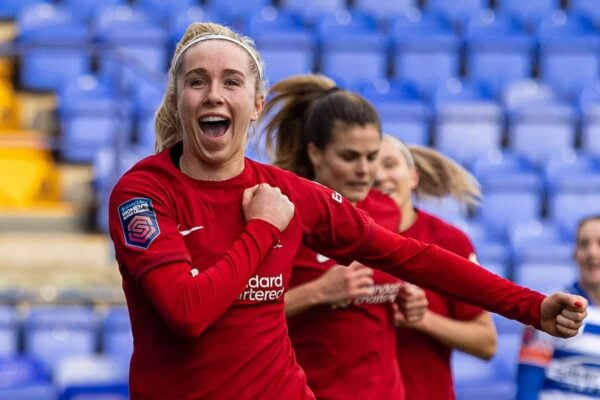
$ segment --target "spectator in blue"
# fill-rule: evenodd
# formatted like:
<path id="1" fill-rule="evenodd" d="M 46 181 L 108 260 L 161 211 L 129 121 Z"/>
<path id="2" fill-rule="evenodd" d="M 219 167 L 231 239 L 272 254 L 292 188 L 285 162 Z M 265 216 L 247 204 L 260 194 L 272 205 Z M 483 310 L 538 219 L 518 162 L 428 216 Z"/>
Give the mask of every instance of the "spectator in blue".
<path id="1" fill-rule="evenodd" d="M 519 356 L 517 400 L 542 400 L 559 399 L 579 400 L 600 398 L 600 214 L 583 218 L 577 227 L 575 252 L 574 257 L 579 269 L 579 279 L 567 288 L 568 292 L 585 297 L 589 301 L 587 321 L 577 335 L 569 339 L 557 339 L 528 327 L 524 330 L 523 341 Z"/>

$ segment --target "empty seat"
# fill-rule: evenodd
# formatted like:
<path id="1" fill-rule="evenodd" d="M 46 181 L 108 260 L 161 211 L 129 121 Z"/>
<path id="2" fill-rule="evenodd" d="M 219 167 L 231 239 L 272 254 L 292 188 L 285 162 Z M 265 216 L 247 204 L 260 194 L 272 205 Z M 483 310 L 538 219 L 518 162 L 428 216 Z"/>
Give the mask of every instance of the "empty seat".
<path id="1" fill-rule="evenodd" d="M 137 0 L 135 3 L 136 7 L 140 9 L 152 19 L 162 24 L 167 24 L 173 17 L 175 15 L 190 7 L 199 5 L 198 4 L 197 0 Z M 114 2 L 119 0 L 113 0 Z"/>
<path id="2" fill-rule="evenodd" d="M 402 14 L 415 8 L 418 7 L 418 0 L 398 0 L 394 1 L 382 0 L 354 0 L 353 5 L 354 9 L 373 15 L 379 20 L 381 25 L 386 25 L 390 19 Z"/>
<path id="3" fill-rule="evenodd" d="M 273 7 L 265 7 L 252 14 L 248 23 L 248 33 L 254 40 L 266 67 L 266 77 L 271 83 L 275 83 L 284 78 L 293 75 L 311 73 L 314 69 L 317 43 L 314 33 L 305 26 L 300 16 L 290 11 L 277 9 Z"/>
<path id="4" fill-rule="evenodd" d="M 234 26 L 236 25 L 248 15 L 266 6 L 270 6 L 273 2 L 270 0 L 247 0 L 243 1 L 235 0 L 217 0 L 217 1 L 208 1 L 208 7 L 212 9 L 225 18 Z"/>
<path id="5" fill-rule="evenodd" d="M 569 0 L 568 5 L 568 10 L 571 12 L 577 12 L 586 15 L 593 20 L 596 25 L 600 22 L 600 9 L 596 0 Z"/>
<path id="6" fill-rule="evenodd" d="M 396 79 L 414 82 L 420 90 L 428 93 L 451 78 L 457 78 L 459 74 L 460 60 L 460 48 L 461 42 L 458 36 L 453 30 L 449 20 L 440 15 L 432 13 L 422 13 L 418 10 L 393 19 L 391 32 L 392 38 L 393 75 Z"/>
<path id="7" fill-rule="evenodd" d="M 587 191 L 591 188 L 600 188 L 600 157 L 584 152 L 577 152 L 570 149 L 566 149 L 555 154 L 548 159 L 544 166 L 545 176 L 547 183 L 548 192 L 551 194 L 563 191 Z"/>
<path id="8" fill-rule="evenodd" d="M 596 81 L 586 86 L 580 93 L 578 101 L 579 112 L 581 117 L 581 146 L 584 151 L 593 155 L 600 156 L 600 81 Z"/>
<path id="9" fill-rule="evenodd" d="M 15 355 L 18 351 L 18 331 L 19 327 L 18 323 L 17 314 L 15 308 L 10 306 L 0 306 L 0 357 L 5 357 Z"/>
<path id="10" fill-rule="evenodd" d="M 96 31 L 96 37 L 99 43 L 110 48 L 100 56 L 100 74 L 108 77 L 124 91 L 127 92 L 144 80 L 165 72 L 167 64 L 167 57 L 168 35 L 166 29 L 155 23 L 143 10 L 125 5 L 104 8 L 95 21 Z"/>
<path id="11" fill-rule="evenodd" d="M 513 255 L 513 260 L 515 264 L 519 264 L 531 262 L 561 262 L 570 263 L 572 258 L 573 248 L 571 241 L 566 238 L 563 232 L 557 224 L 550 220 L 533 219 L 528 221 L 518 221 L 509 228 L 508 233 L 509 241 Z"/>
<path id="12" fill-rule="evenodd" d="M 155 113 L 162 101 L 166 85 L 159 82 L 142 85 L 136 88 L 133 101 L 134 103 L 136 122 L 136 141 L 137 146 L 146 149 L 150 155 L 154 152 L 155 140 Z"/>
<path id="13" fill-rule="evenodd" d="M 91 308 L 80 306 L 33 306 L 24 319 L 24 345 L 26 354 L 38 358 L 49 371 L 62 359 L 68 356 L 81 355 L 90 355 L 95 353 L 97 340 L 97 317 Z"/>
<path id="14" fill-rule="evenodd" d="M 281 0 L 279 3 L 279 7 L 299 13 L 308 25 L 314 25 L 322 16 L 340 11 L 347 10 L 347 4 L 346 0 Z"/>
<path id="15" fill-rule="evenodd" d="M 538 21 L 541 16 L 560 9 L 560 0 L 530 0 L 526 2 L 518 0 L 498 0 L 496 3 L 496 8 L 501 12 L 514 15 L 524 22 L 528 29 L 532 29 Z"/>
<path id="16" fill-rule="evenodd" d="M 537 36 L 539 44 L 539 73 L 542 80 L 546 81 L 566 95 L 574 96 L 591 81 L 598 79 L 600 67 L 600 35 L 597 31 L 592 20 L 583 15 L 574 13 L 556 12 L 540 20 L 537 30 Z"/>
<path id="17" fill-rule="evenodd" d="M 477 217 L 487 228 L 495 239 L 504 239 L 508 228 L 517 221 L 528 220 L 541 217 L 543 194 L 543 179 L 537 169 L 524 157 L 508 152 L 497 152 L 493 151 L 480 157 L 473 163 L 472 172 L 482 185 L 483 199 L 481 206 L 477 211 Z"/>
<path id="18" fill-rule="evenodd" d="M 20 355 L 18 356 L 0 357 L 0 400 L 55 400 L 56 396 L 55 389 L 51 383 L 50 378 L 43 366 L 36 358 Z"/>
<path id="19" fill-rule="evenodd" d="M 102 344 L 104 353 L 117 361 L 121 367 L 128 367 L 133 349 L 133 340 L 128 310 L 124 307 L 114 307 L 109 309 L 104 318 L 101 331 L 102 333 Z"/>
<path id="20" fill-rule="evenodd" d="M 434 144 L 437 149 L 464 165 L 468 165 L 484 152 L 494 149 L 501 150 L 504 125 L 504 115 L 502 109 L 489 92 L 480 86 L 469 82 L 462 82 L 451 78 L 446 84 L 434 92 L 433 101 L 435 116 Z"/>
<path id="21" fill-rule="evenodd" d="M 128 100 L 115 96 L 110 85 L 93 76 L 81 76 L 76 83 L 66 87 L 59 95 L 58 115 L 61 129 L 61 135 L 59 144 L 62 157 L 67 161 L 85 163 L 91 163 L 96 153 L 100 148 L 118 143 L 130 143 L 132 134 L 132 116 L 131 105 Z"/>
<path id="22" fill-rule="evenodd" d="M 417 207 L 433 214 L 447 220 L 453 220 L 459 218 L 468 216 L 468 210 L 466 206 L 455 198 L 450 196 L 447 196 L 442 198 L 430 198 L 432 199 L 425 198 L 417 200 L 416 203 Z"/>
<path id="23" fill-rule="evenodd" d="M 91 56 L 89 48 L 91 44 L 91 33 L 87 26 L 73 17 L 66 8 L 45 3 L 40 3 L 24 10 L 18 20 L 19 28 L 18 43 L 24 48 L 21 53 L 20 82 L 26 88 L 32 90 L 57 90 L 67 84 L 76 77 L 90 71 L 91 65 Z"/>
<path id="24" fill-rule="evenodd" d="M 0 19 L 5 20 L 16 20 L 23 10 L 30 7 L 40 3 L 51 3 L 51 0 L 4 0 L 0 2 Z"/>
<path id="25" fill-rule="evenodd" d="M 437 12 L 446 15 L 455 25 L 460 31 L 468 19 L 489 7 L 489 0 L 470 0 L 456 1 L 434 0 L 427 0 L 425 12 Z"/>
<path id="26" fill-rule="evenodd" d="M 380 30 L 374 17 L 358 12 L 339 11 L 324 17 L 318 22 L 317 33 L 320 46 L 320 54 L 319 61 L 320 71 L 326 75 L 340 77 L 348 82 L 367 78 L 374 79 L 387 77 L 388 68 L 388 56 L 389 42 L 387 36 Z"/>
<path id="27" fill-rule="evenodd" d="M 380 115 L 383 132 L 398 138 L 407 144 L 430 145 L 430 124 L 431 112 L 429 107 L 416 88 L 408 82 L 394 81 L 383 79 L 377 80 L 370 80 L 359 89 L 359 93 L 373 103 Z"/>
<path id="28" fill-rule="evenodd" d="M 60 3 L 65 6 L 75 18 L 87 24 L 92 23 L 103 10 L 109 7 L 126 4 L 127 0 L 105 0 L 101 1 L 93 0 L 61 0 Z"/>
<path id="29" fill-rule="evenodd" d="M 506 85 L 513 82 L 531 77 L 533 66 L 535 43 L 533 37 L 525 32 L 523 27 L 518 20 L 507 15 L 486 10 L 471 18 L 467 24 L 465 32 L 466 75 L 472 80 L 484 83 L 497 92 Z"/>
<path id="30" fill-rule="evenodd" d="M 515 282 L 522 285 L 539 291 L 546 294 L 550 294 L 558 290 L 562 290 L 564 286 L 574 281 L 578 275 L 578 268 L 572 263 L 567 263 L 561 262 L 557 263 L 549 262 L 525 262 L 515 265 Z"/>
<path id="31" fill-rule="evenodd" d="M 84 385 L 70 386 L 64 389 L 59 395 L 59 400 L 81 400 L 85 399 L 94 400 L 129 400 L 129 392 L 127 384 L 88 384 Z"/>
<path id="32" fill-rule="evenodd" d="M 565 229 L 569 237 L 574 237 L 577 224 L 582 218 L 595 213 L 600 213 L 600 188 L 590 186 L 584 191 L 579 190 L 559 191 L 553 193 L 549 196 L 548 203 L 548 210 L 549 218 L 551 218 L 563 229 Z"/>

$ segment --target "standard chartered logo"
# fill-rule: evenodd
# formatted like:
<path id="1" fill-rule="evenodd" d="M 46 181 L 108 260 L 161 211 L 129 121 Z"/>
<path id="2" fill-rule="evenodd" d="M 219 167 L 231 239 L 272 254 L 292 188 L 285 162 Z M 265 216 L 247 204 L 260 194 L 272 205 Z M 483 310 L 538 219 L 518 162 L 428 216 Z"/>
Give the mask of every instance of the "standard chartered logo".
<path id="1" fill-rule="evenodd" d="M 244 291 L 239 295 L 238 300 L 257 301 L 270 301 L 279 299 L 284 294 L 283 279 L 281 272 L 279 275 L 273 276 L 266 276 L 254 275 L 249 279 Z"/>
<path id="2" fill-rule="evenodd" d="M 387 284 L 374 285 L 374 291 L 372 295 L 363 296 L 358 298 L 354 300 L 354 303 L 358 305 L 361 304 L 378 304 L 383 303 L 394 302 L 399 290 L 400 284 L 398 283 L 385 283 Z"/>

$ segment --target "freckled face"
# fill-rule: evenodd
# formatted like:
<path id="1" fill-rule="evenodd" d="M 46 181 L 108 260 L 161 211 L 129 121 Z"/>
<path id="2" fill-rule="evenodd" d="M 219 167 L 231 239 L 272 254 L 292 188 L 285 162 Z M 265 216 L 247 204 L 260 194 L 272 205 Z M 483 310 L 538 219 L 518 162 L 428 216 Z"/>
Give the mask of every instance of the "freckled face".
<path id="1" fill-rule="evenodd" d="M 372 187 L 375 177 L 377 156 L 381 142 L 381 135 L 375 125 L 369 124 L 364 126 L 356 125 L 351 126 L 345 125 L 333 132 L 330 143 L 322 150 L 313 146 L 309 153 L 315 172 L 315 180 L 324 185 L 329 187 L 338 192 L 354 203 L 358 202 L 364 199 Z"/>
<path id="2" fill-rule="evenodd" d="M 257 95 L 255 87 L 257 78 L 251 69 L 251 59 L 244 49 L 234 43 L 222 40 L 208 40 L 192 47 L 183 55 L 181 73 L 177 78 L 176 109 L 183 128 L 184 151 L 191 152 L 194 158 L 211 166 L 225 164 L 233 160 L 242 161 L 250 123 L 256 120 L 262 110 L 264 99 L 262 95 Z"/>

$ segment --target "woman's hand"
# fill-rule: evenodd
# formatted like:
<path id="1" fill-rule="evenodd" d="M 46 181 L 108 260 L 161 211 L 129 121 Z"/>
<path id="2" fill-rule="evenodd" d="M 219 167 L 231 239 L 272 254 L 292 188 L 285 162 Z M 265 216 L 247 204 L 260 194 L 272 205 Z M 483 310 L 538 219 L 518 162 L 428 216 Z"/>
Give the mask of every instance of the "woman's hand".
<path id="1" fill-rule="evenodd" d="M 541 306 L 541 329 L 547 333 L 557 337 L 567 338 L 575 336 L 582 325 L 583 321 L 587 315 L 587 300 L 580 296 L 565 293 L 561 292 L 557 292 L 545 298 Z"/>

